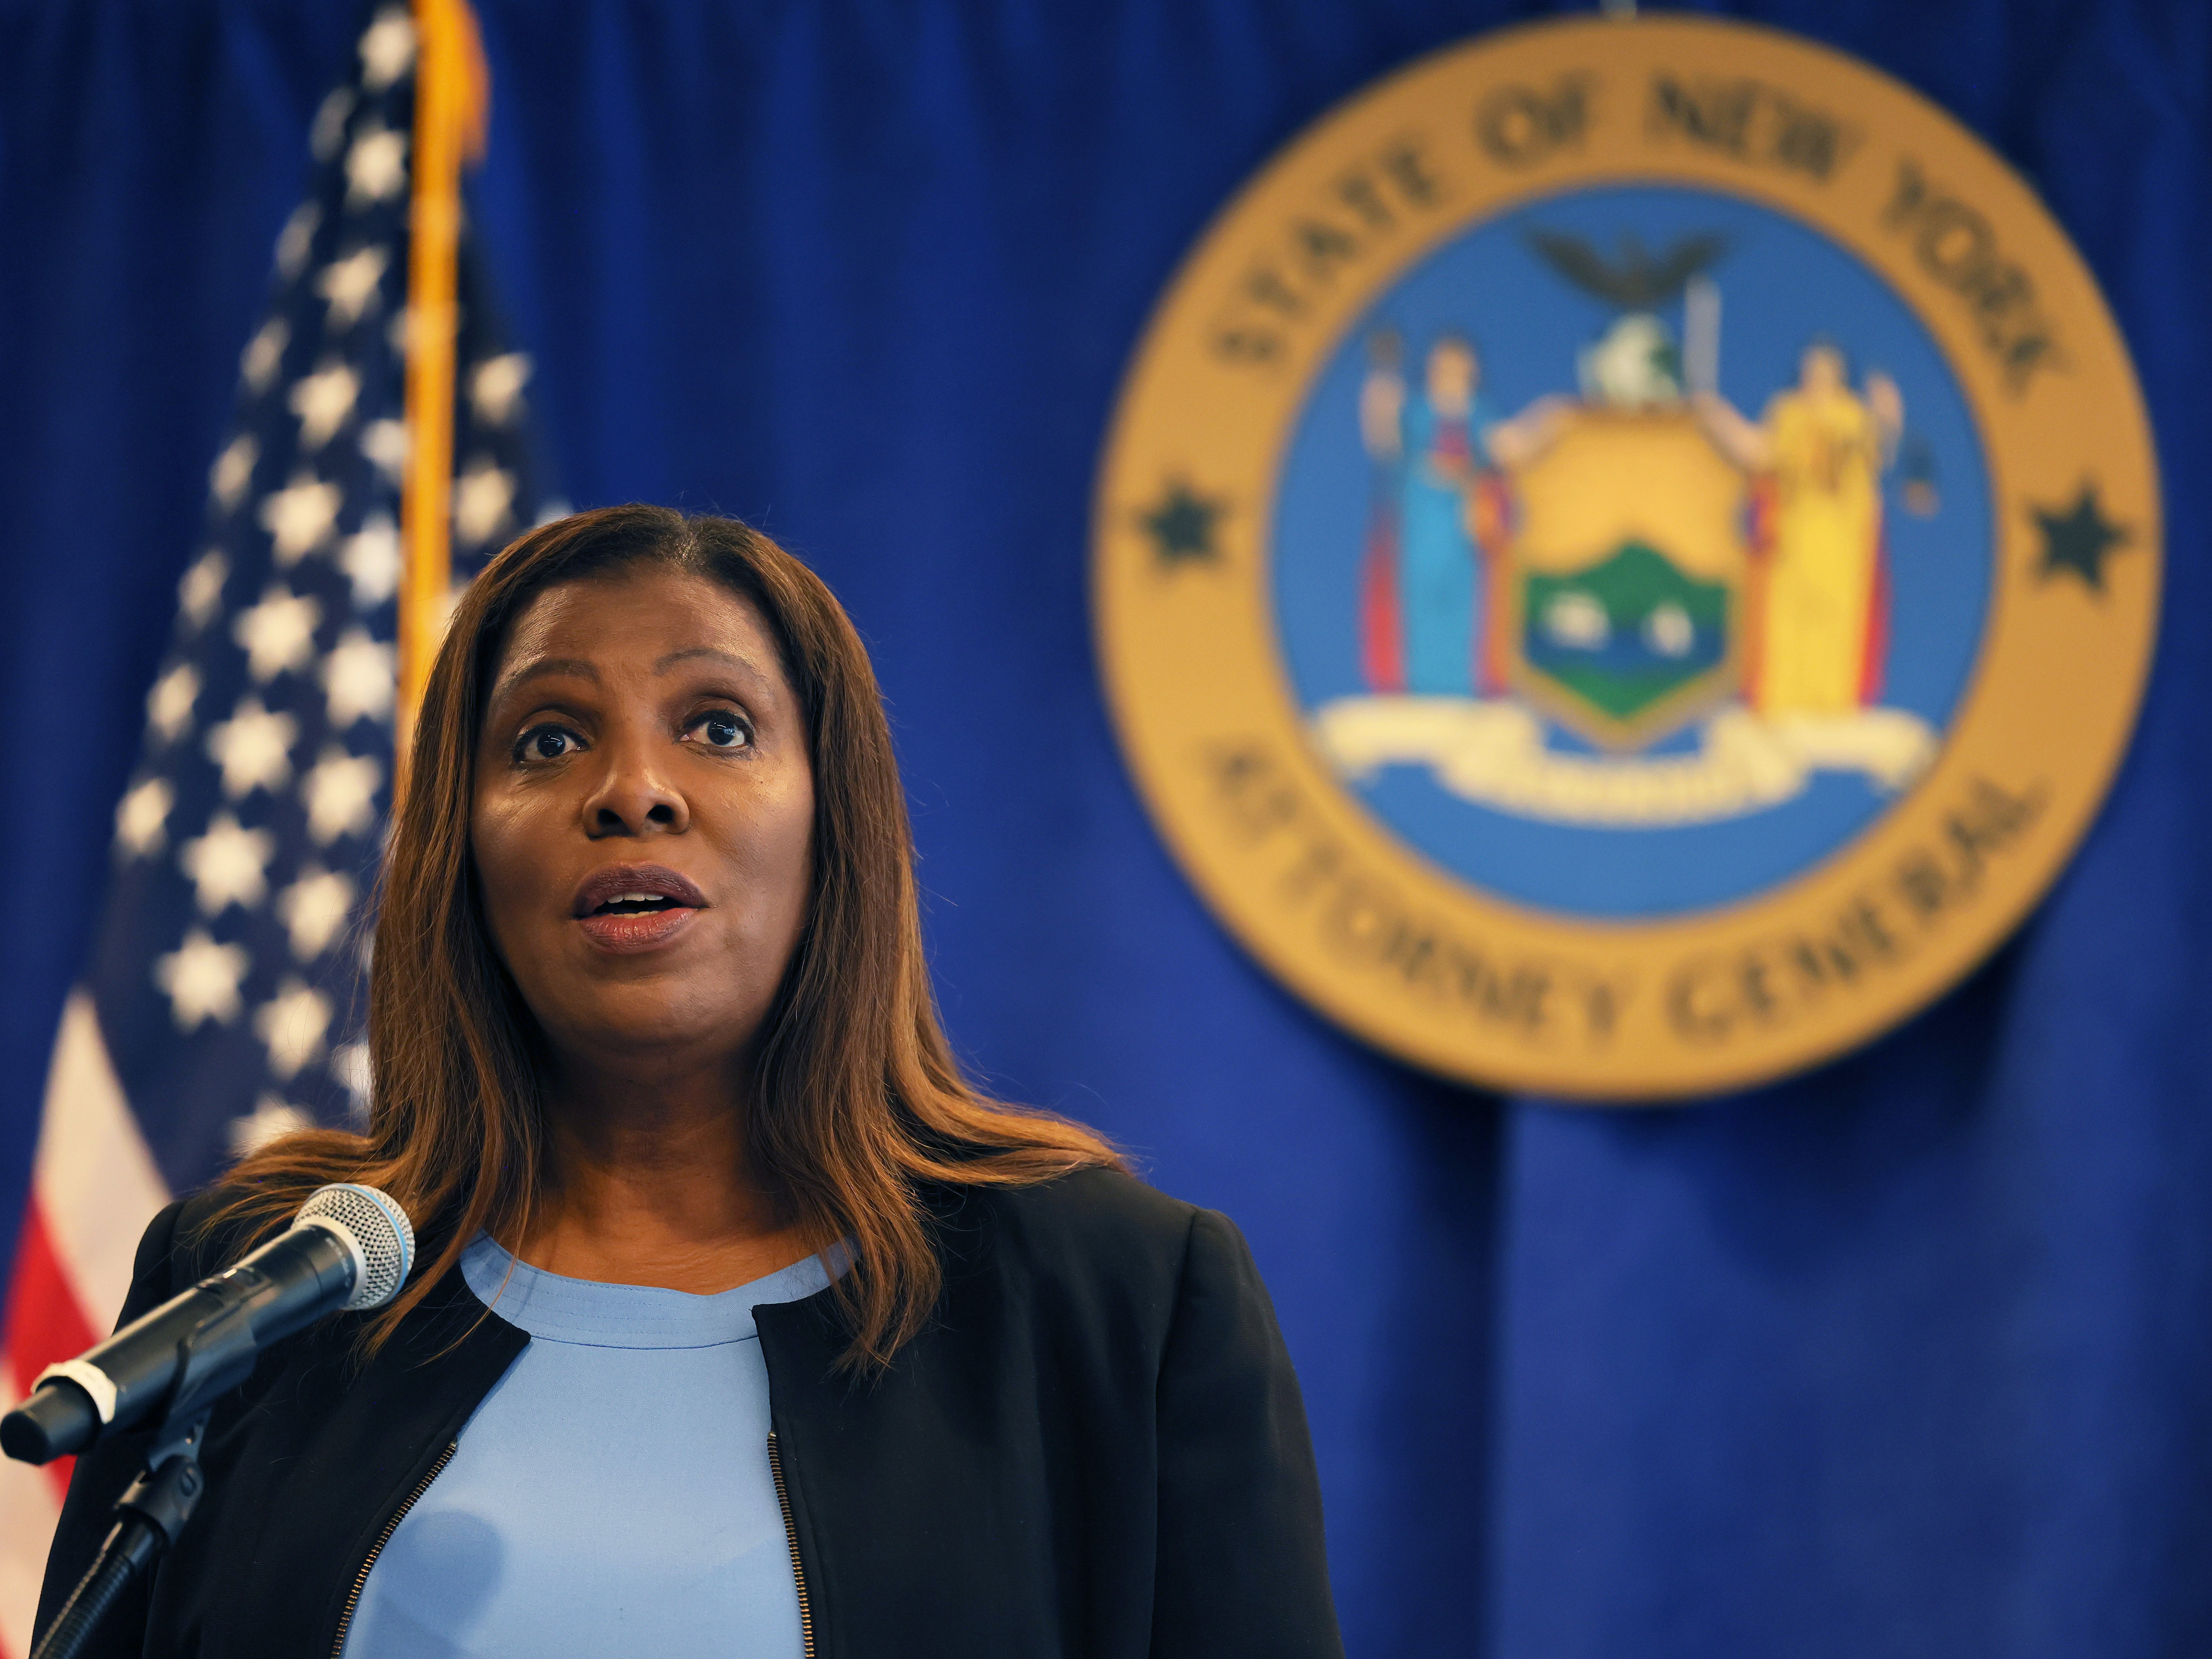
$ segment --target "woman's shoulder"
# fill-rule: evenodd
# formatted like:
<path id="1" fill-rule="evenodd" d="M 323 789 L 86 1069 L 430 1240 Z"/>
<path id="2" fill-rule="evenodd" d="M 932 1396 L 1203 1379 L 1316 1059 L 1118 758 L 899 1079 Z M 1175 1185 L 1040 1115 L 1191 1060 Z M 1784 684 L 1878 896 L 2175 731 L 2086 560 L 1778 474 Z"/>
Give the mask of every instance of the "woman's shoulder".
<path id="1" fill-rule="evenodd" d="M 941 1246 L 952 1263 L 988 1259 L 1037 1277 L 1096 1281 L 1104 1279 L 1171 1290 L 1184 1276 L 1197 1237 L 1236 1231 L 1225 1218 L 1163 1193 L 1134 1176 L 1111 1167 L 1088 1166 L 1045 1182 L 1019 1186 L 979 1185 L 937 1188 L 929 1196 Z"/>
<path id="2" fill-rule="evenodd" d="M 252 1241 L 252 1228 L 225 1218 L 241 1195 L 236 1188 L 221 1181 L 172 1200 L 154 1216 L 143 1232 L 133 1263 L 132 1301 L 151 1295 L 158 1301 L 179 1293 L 222 1269 L 244 1250 Z"/>
<path id="3" fill-rule="evenodd" d="M 1045 1180 L 1019 1184 L 992 1182 L 938 1185 L 929 1194 L 930 1208 L 948 1222 L 988 1218 L 999 1224 L 1016 1226 L 1040 1237 L 1104 1235 L 1181 1239 L 1200 1211 L 1196 1206 L 1166 1194 L 1136 1176 L 1109 1165 L 1088 1164 Z"/>
<path id="4" fill-rule="evenodd" d="M 213 1269 L 202 1268 L 201 1228 L 187 1218 L 197 1212 L 198 1219 L 213 1212 L 202 1193 L 173 1199 L 154 1215 L 142 1233 L 134 1255 L 131 1279 L 116 1323 L 125 1323 L 188 1287 Z"/>

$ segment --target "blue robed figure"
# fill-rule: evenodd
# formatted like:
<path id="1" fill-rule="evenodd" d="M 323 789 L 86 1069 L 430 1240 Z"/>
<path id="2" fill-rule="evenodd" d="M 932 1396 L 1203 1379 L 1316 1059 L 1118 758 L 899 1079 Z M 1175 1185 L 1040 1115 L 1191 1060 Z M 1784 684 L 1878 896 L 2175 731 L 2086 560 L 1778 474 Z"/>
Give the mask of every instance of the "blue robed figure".
<path id="1" fill-rule="evenodd" d="M 1395 351 L 1378 356 L 1363 393 L 1363 427 L 1370 453 L 1387 471 L 1396 522 L 1396 594 L 1404 690 L 1414 695 L 1474 696 L 1476 643 L 1482 636 L 1484 598 L 1480 547 L 1469 526 L 1472 494 L 1485 461 L 1479 438 L 1491 417 L 1480 396 L 1480 362 L 1471 343 L 1462 337 L 1447 334 L 1429 348 L 1419 390 L 1409 391 L 1396 366 Z"/>

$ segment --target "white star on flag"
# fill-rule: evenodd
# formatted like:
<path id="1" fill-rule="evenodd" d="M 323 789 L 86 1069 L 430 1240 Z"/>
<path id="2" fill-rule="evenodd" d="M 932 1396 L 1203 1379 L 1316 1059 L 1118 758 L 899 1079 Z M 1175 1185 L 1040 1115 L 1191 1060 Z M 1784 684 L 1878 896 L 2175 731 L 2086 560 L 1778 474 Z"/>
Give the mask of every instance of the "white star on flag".
<path id="1" fill-rule="evenodd" d="M 368 244 L 326 266 L 315 278 L 315 290 L 328 301 L 327 328 L 331 334 L 341 334 L 352 327 L 377 299 L 379 287 L 389 261 L 389 252 L 381 246 Z"/>
<path id="2" fill-rule="evenodd" d="M 188 661 L 179 661 L 160 678 L 148 695 L 147 705 L 149 725 L 162 744 L 173 743 L 188 729 L 201 688 L 201 678 L 196 668 Z"/>
<path id="3" fill-rule="evenodd" d="M 174 788 L 168 780 L 157 776 L 146 779 L 126 792 L 118 804 L 116 815 L 116 836 L 118 845 L 132 857 L 144 857 L 158 850 L 166 837 L 167 819 L 174 805 Z"/>
<path id="4" fill-rule="evenodd" d="M 367 1042 L 356 1041 L 334 1049 L 325 1069 L 351 1096 L 351 1109 L 356 1120 L 365 1121 L 372 1088 L 372 1069 Z"/>
<path id="5" fill-rule="evenodd" d="M 270 1073 L 282 1081 L 288 1081 L 322 1052 L 325 1035 L 334 1011 L 329 997 L 295 977 L 288 976 L 281 982 L 276 996 L 254 1012 L 253 1030 L 267 1048 Z"/>
<path id="6" fill-rule="evenodd" d="M 480 458 L 472 461 L 453 486 L 453 520 L 457 537 L 465 547 L 477 548 L 492 537 L 509 516 L 517 485 L 514 475 Z"/>
<path id="7" fill-rule="evenodd" d="M 282 316 L 270 318 L 250 341 L 240 356 L 241 375 L 249 388 L 257 394 L 264 392 L 278 370 L 289 337 L 289 324 Z"/>
<path id="8" fill-rule="evenodd" d="M 249 484 L 259 453 L 258 442 L 251 434 L 241 434 L 220 453 L 210 471 L 210 489 L 218 504 L 226 513 L 234 507 Z"/>
<path id="9" fill-rule="evenodd" d="M 276 850 L 275 837 L 264 830 L 243 828 L 231 813 L 215 813 L 204 836 L 185 842 L 179 853 L 179 864 L 195 884 L 197 903 L 201 911 L 212 918 L 233 903 L 249 910 L 266 896 L 266 866 Z"/>
<path id="10" fill-rule="evenodd" d="M 519 395 L 533 371 L 529 355 L 514 351 L 483 362 L 469 376 L 469 396 L 478 419 L 492 426 L 505 426 L 513 415 Z"/>
<path id="11" fill-rule="evenodd" d="M 179 584 L 179 610 L 195 632 L 204 626 L 221 605 L 222 592 L 228 577 L 228 561 L 220 550 L 210 549 L 189 568 Z"/>
<path id="12" fill-rule="evenodd" d="M 241 799 L 258 787 L 273 792 L 283 787 L 292 775 L 289 751 L 298 733 L 297 722 L 287 713 L 266 710 L 257 697 L 249 695 L 240 699 L 231 719 L 211 728 L 206 744 L 207 752 L 222 769 L 223 793 L 232 799 Z"/>
<path id="13" fill-rule="evenodd" d="M 296 671 L 305 665 L 314 654 L 314 632 L 323 615 L 320 603 L 311 596 L 295 595 L 282 586 L 271 585 L 258 603 L 240 612 L 234 623 L 234 639 L 247 653 L 249 671 L 256 683 L 266 684 L 280 673 Z"/>
<path id="14" fill-rule="evenodd" d="M 315 373 L 302 377 L 292 388 L 289 405 L 300 420 L 300 446 L 309 453 L 320 450 L 351 416 L 362 386 L 359 374 L 341 362 L 327 361 Z"/>
<path id="15" fill-rule="evenodd" d="M 310 151 L 318 161 L 327 162 L 334 156 L 343 137 L 345 125 L 358 100 L 349 86 L 334 88 L 319 106 L 310 130 Z"/>
<path id="16" fill-rule="evenodd" d="M 258 1097 L 254 1112 L 234 1120 L 229 1127 L 228 1141 L 234 1155 L 241 1158 L 285 1135 L 314 1127 L 311 1115 L 270 1092 Z"/>
<path id="17" fill-rule="evenodd" d="M 363 717 L 388 720 L 393 708 L 396 678 L 396 649 L 373 638 L 364 628 L 357 625 L 348 629 L 325 659 L 322 671 L 329 722 L 333 732 L 343 732 Z"/>
<path id="18" fill-rule="evenodd" d="M 415 27 L 404 9 L 393 6 L 380 12 L 361 38 L 357 46 L 363 67 L 363 85 L 371 91 L 380 91 L 404 76 L 413 64 L 416 46 Z"/>
<path id="19" fill-rule="evenodd" d="M 208 1019 L 228 1024 L 241 1010 L 240 986 L 250 966 L 250 955 L 241 945 L 217 944 L 204 928 L 194 927 L 187 933 L 178 951 L 157 957 L 153 975 L 158 987 L 171 999 L 173 1018 L 179 1029 L 189 1032 Z"/>
<path id="20" fill-rule="evenodd" d="M 302 202 L 289 218 L 277 240 L 276 255 L 278 272 L 287 282 L 297 276 L 312 252 L 313 240 L 321 218 L 319 205 L 312 200 Z"/>
<path id="21" fill-rule="evenodd" d="M 303 963 L 313 962 L 326 950 L 351 913 L 356 896 L 354 884 L 345 876 L 310 863 L 303 868 L 300 878 L 277 895 L 275 907 L 279 918 L 289 931 L 293 955 Z"/>
<path id="22" fill-rule="evenodd" d="M 343 835 L 364 833 L 374 821 L 374 793 L 382 777 L 381 765 L 374 756 L 353 756 L 336 747 L 325 750 L 305 779 L 303 788 L 310 833 L 317 843 L 327 846 Z"/>
<path id="23" fill-rule="evenodd" d="M 396 591 L 402 570 L 403 551 L 398 526 L 388 514 L 377 512 L 364 520 L 361 531 L 347 540 L 340 557 L 341 565 L 352 583 L 356 608 L 368 611 L 391 598 Z"/>
<path id="24" fill-rule="evenodd" d="M 406 428 L 402 421 L 386 418 L 367 423 L 360 434 L 359 446 L 363 454 L 396 486 L 401 482 L 408 451 Z"/>
<path id="25" fill-rule="evenodd" d="M 348 153 L 344 167 L 349 182 L 348 204 L 350 207 L 388 200 L 407 188 L 407 139 L 404 134 L 367 125 L 360 131 Z"/>
<path id="26" fill-rule="evenodd" d="M 343 501 L 343 493 L 337 485 L 319 480 L 311 473 L 301 471 L 286 488 L 271 493 L 263 502 L 259 516 L 262 526 L 271 533 L 275 558 L 280 566 L 289 567 L 323 545 L 331 537 Z"/>

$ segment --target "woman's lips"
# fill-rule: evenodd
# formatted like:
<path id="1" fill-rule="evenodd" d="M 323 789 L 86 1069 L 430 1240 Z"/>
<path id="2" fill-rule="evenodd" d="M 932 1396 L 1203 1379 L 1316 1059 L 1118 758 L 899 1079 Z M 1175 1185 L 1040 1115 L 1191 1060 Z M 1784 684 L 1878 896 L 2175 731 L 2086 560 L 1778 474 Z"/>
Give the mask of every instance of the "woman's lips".
<path id="1" fill-rule="evenodd" d="M 604 866 L 584 878 L 572 899 L 572 916 L 594 945 L 605 951 L 621 953 L 647 951 L 678 939 L 707 901 L 696 885 L 679 872 L 659 864 L 618 864 Z"/>
<path id="2" fill-rule="evenodd" d="M 581 918 L 611 903 L 663 898 L 679 905 L 702 908 L 707 902 L 702 891 L 687 878 L 664 865 L 648 864 L 609 864 L 586 876 L 572 896 L 572 915 Z"/>
<path id="3" fill-rule="evenodd" d="M 595 945 L 610 951 L 626 953 L 650 951 L 672 941 L 687 928 L 699 912 L 690 907 L 672 906 L 666 908 L 626 914 L 593 913 L 574 919 Z"/>

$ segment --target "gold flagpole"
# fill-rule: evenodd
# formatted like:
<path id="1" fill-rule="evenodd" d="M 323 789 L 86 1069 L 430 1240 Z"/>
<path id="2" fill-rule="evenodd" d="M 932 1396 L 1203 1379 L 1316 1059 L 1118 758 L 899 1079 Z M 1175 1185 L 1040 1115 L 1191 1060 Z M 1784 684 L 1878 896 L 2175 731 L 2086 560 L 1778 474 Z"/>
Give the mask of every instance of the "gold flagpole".
<path id="1" fill-rule="evenodd" d="M 417 52 L 411 183 L 404 417 L 409 445 L 401 514 L 404 567 L 398 614 L 398 696 L 395 732 L 394 811 L 404 783 L 413 727 L 447 618 L 451 582 L 450 528 L 458 314 L 456 303 L 461 166 L 483 150 L 488 86 L 475 21 L 465 0 L 414 0 Z"/>

